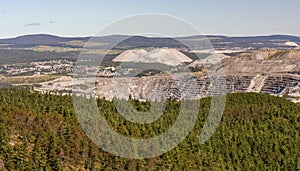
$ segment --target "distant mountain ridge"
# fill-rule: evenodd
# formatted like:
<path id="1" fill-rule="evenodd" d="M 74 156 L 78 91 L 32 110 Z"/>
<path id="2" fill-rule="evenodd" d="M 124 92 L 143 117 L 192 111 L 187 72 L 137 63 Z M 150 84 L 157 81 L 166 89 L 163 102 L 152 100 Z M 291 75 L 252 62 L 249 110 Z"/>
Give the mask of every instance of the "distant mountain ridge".
<path id="1" fill-rule="evenodd" d="M 11 44 L 21 44 L 40 45 L 53 45 L 66 42 L 77 40 L 86 41 L 91 37 L 75 37 L 69 38 L 65 37 L 61 37 L 53 35 L 43 34 L 36 34 L 34 35 L 29 35 L 19 36 L 15 38 L 0 39 L 0 43 Z"/>
<path id="2" fill-rule="evenodd" d="M 185 47 L 182 42 L 187 42 L 194 43 L 195 45 L 199 44 L 200 40 L 205 38 L 210 41 L 213 46 L 218 49 L 246 48 L 260 49 L 265 48 L 280 48 L 278 49 L 293 48 L 287 44 L 284 43 L 288 42 L 292 42 L 299 45 L 300 43 L 300 37 L 288 35 L 280 35 L 258 36 L 232 37 L 228 36 L 208 35 L 204 36 L 202 35 L 198 35 L 182 37 L 169 38 L 165 37 L 149 37 L 139 36 L 117 35 L 103 36 L 101 37 L 61 37 L 53 35 L 43 34 L 36 34 L 34 35 L 26 35 L 13 38 L 0 39 L 0 44 L 8 44 L 12 47 L 31 47 L 39 45 L 60 46 L 72 47 L 76 46 L 81 47 L 83 46 L 81 45 L 68 44 L 68 42 L 77 41 L 83 42 L 83 43 L 88 41 L 92 38 L 91 41 L 99 42 L 107 44 L 112 44 L 119 43 L 120 46 L 128 46 L 133 48 L 146 47 L 150 46 L 155 47 L 164 47 L 181 48 Z M 103 45 L 104 49 L 106 47 Z"/>

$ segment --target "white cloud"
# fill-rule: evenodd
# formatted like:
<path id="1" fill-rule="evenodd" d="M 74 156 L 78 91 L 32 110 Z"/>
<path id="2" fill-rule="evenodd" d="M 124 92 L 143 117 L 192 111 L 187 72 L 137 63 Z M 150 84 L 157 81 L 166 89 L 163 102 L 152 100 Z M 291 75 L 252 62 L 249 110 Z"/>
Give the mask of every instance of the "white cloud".
<path id="1" fill-rule="evenodd" d="M 26 26 L 41 26 L 41 23 L 32 22 L 34 23 L 30 23 L 23 25 Z"/>

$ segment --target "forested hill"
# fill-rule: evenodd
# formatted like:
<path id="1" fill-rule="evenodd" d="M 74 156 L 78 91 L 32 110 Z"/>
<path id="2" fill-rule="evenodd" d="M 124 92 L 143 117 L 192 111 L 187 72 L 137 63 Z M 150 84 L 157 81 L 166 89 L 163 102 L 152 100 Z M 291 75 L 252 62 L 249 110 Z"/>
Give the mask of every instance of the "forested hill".
<path id="1" fill-rule="evenodd" d="M 100 149 L 89 140 L 82 130 L 74 113 L 71 96 L 56 96 L 48 94 L 41 94 L 23 89 L 0 89 L 0 169 L 15 170 L 74 170 L 78 169 L 89 170 L 198 170 L 300 170 L 300 106 L 279 97 L 252 93 L 244 93 L 228 94 L 226 108 L 221 123 L 211 139 L 202 145 L 198 144 L 198 139 L 210 106 L 210 98 L 201 99 L 201 108 L 198 121 L 189 136 L 174 149 L 158 157 L 142 160 L 130 160 L 114 156 Z M 170 126 L 176 118 L 180 102 L 172 101 L 167 102 L 167 109 L 162 117 L 150 125 L 138 125 L 125 120 L 116 113 L 113 103 L 103 100 L 97 101 L 109 124 L 120 132 L 128 136 L 147 137 L 156 135 Z M 131 102 L 137 109 L 146 110 L 148 104 L 132 100 Z"/>

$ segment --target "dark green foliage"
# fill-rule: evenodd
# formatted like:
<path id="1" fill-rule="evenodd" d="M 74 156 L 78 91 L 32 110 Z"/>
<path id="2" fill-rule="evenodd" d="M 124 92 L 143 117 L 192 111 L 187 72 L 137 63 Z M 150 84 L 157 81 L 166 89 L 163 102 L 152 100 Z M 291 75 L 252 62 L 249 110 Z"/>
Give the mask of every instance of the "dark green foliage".
<path id="1" fill-rule="evenodd" d="M 68 96 L 56 96 L 48 94 L 41 94 L 21 88 L 17 89 L 0 89 L 0 157 L 8 170 L 60 170 L 64 169 L 74 170 L 78 169 L 95 170 L 282 170 L 300 170 L 300 106 L 292 103 L 282 98 L 252 93 L 246 93 L 228 94 L 226 108 L 220 125 L 212 137 L 203 145 L 198 144 L 201 131 L 210 107 L 210 97 L 201 100 L 198 122 L 189 136 L 174 149 L 158 157 L 142 160 L 130 160 L 111 155 L 94 145 L 83 132 L 76 118 L 72 104 L 72 98 Z M 168 101 L 163 116 L 151 124 L 137 124 L 127 121 L 117 113 L 113 102 L 100 99 L 98 104 L 109 124 L 117 131 L 127 136 L 148 138 L 160 134 L 170 127 L 176 120 L 181 103 L 173 100 Z M 148 111 L 150 102 L 141 102 L 131 99 L 131 104 L 140 111 Z M 81 99 L 83 103 L 88 103 L 88 99 Z"/>
<path id="2" fill-rule="evenodd" d="M 1 57 L 0 64 L 15 64 L 16 62 L 21 63 L 33 62 L 38 61 L 60 60 L 64 60 L 75 61 L 78 55 L 78 52 L 38 52 L 31 50 L 8 49 L 7 49 L 0 49 L 0 55 Z"/>

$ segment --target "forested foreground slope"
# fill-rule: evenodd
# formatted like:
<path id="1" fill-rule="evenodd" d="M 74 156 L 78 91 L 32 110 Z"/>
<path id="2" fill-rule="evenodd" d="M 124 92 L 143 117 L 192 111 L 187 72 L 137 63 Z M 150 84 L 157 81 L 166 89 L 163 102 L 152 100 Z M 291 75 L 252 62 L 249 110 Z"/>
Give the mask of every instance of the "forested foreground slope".
<path id="1" fill-rule="evenodd" d="M 228 95 L 224 114 L 221 123 L 212 137 L 203 145 L 198 144 L 200 134 L 210 107 L 210 99 L 206 98 L 201 101 L 198 121 L 189 136 L 174 149 L 158 157 L 140 160 L 133 160 L 116 157 L 100 149 L 89 140 L 82 130 L 77 120 L 72 104 L 72 96 L 56 96 L 48 94 L 40 94 L 22 89 L 0 89 L 0 157 L 4 166 L 8 170 L 70 170 L 83 169 L 106 170 L 229 170 L 276 170 L 280 169 L 287 170 L 300 170 L 300 106 L 292 103 L 282 98 L 267 95 L 251 93 L 237 93 Z M 103 100 L 97 101 L 109 124 L 119 132 L 131 137 L 142 137 L 146 138 L 154 136 L 163 132 L 175 121 L 179 110 L 180 102 L 168 100 L 167 109 L 164 115 L 152 124 L 138 125 L 125 120 L 116 113 L 113 103 Z M 138 110 L 145 111 L 149 106 L 148 102 L 140 102 L 132 100 L 131 102 Z"/>

